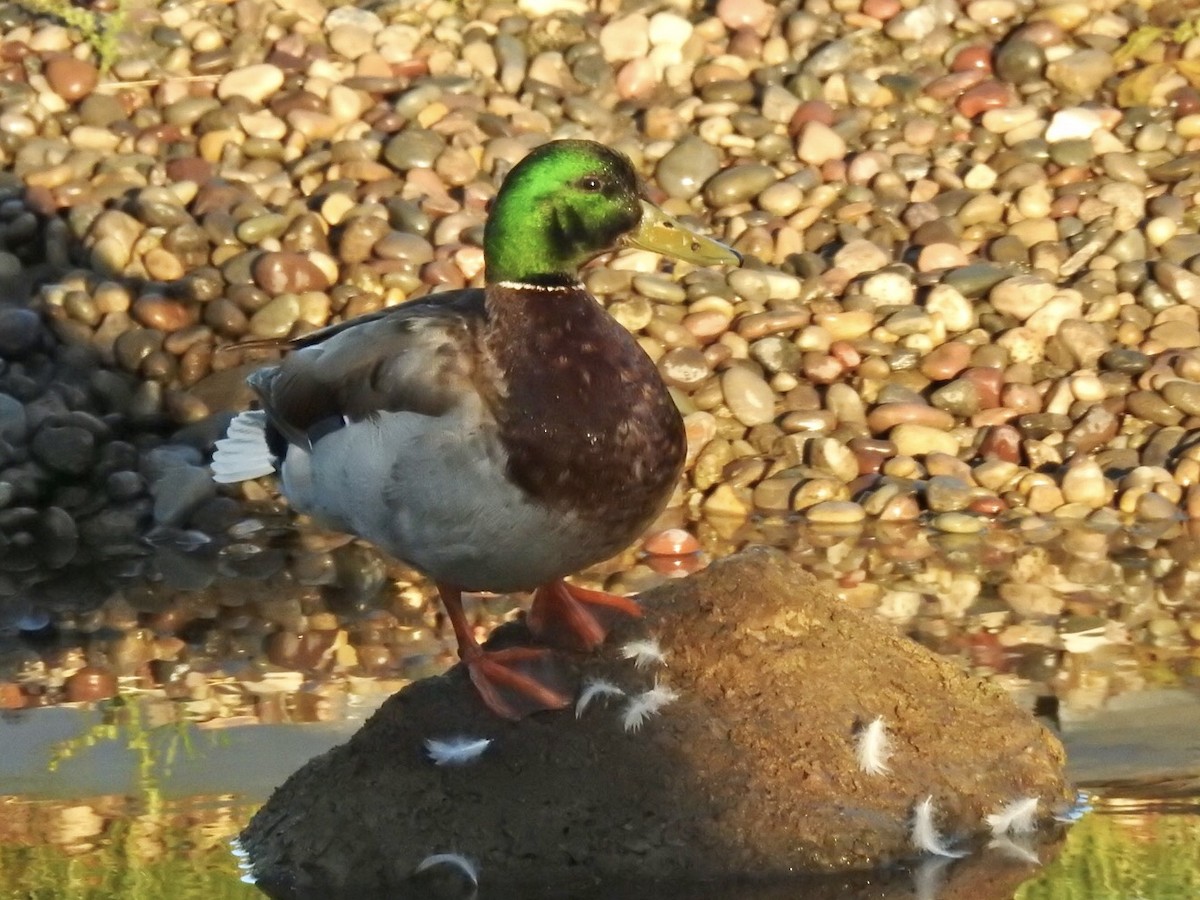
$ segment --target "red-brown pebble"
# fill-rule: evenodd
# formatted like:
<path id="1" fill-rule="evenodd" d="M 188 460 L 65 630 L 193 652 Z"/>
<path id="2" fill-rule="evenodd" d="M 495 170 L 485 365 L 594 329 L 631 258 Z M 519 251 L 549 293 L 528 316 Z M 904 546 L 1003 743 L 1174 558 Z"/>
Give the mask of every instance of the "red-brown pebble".
<path id="1" fill-rule="evenodd" d="M 1110 398 L 1101 404 L 1091 407 L 1068 433 L 1067 437 L 1078 449 L 1080 453 L 1090 453 L 1094 450 L 1107 445 L 1116 435 L 1119 429 L 1119 413 L 1108 407 L 1114 398 Z"/>
<path id="2" fill-rule="evenodd" d="M 896 449 L 892 442 L 875 438 L 856 437 L 850 440 L 847 445 L 854 453 L 860 475 L 871 475 L 879 472 L 885 461 L 896 455 Z"/>
<path id="3" fill-rule="evenodd" d="M 723 24 L 730 30 L 736 30 L 744 28 L 759 29 L 770 24 L 774 14 L 772 6 L 762 0 L 719 0 L 716 7 L 716 14 Z"/>
<path id="4" fill-rule="evenodd" d="M 32 51 L 30 47 L 25 43 L 21 41 L 5 41 L 0 44 L 0 62 L 20 62 L 30 55 Z"/>
<path id="5" fill-rule="evenodd" d="M 418 58 L 399 61 L 391 64 L 391 69 L 394 76 L 401 78 L 418 78 L 428 74 L 429 69 L 427 60 Z"/>
<path id="6" fill-rule="evenodd" d="M 1176 118 L 1194 114 L 1200 111 L 1200 91 L 1190 86 L 1186 86 L 1175 89 L 1167 97 L 1169 108 Z"/>
<path id="7" fill-rule="evenodd" d="M 967 510 L 973 514 L 987 516 L 994 516 L 1000 514 L 1008 509 L 1008 505 L 1002 498 L 994 496 L 985 496 L 976 498 L 969 503 Z"/>
<path id="8" fill-rule="evenodd" d="M 99 76 L 97 68 L 89 63 L 70 56 L 63 55 L 54 57 L 46 63 L 44 72 L 46 79 L 52 90 L 66 101 L 75 102 L 89 95 L 98 84 Z"/>
<path id="9" fill-rule="evenodd" d="M 862 359 L 861 353 L 849 341 L 839 340 L 831 344 L 829 350 L 830 355 L 839 362 L 844 369 L 848 370 L 853 369 L 861 363 Z"/>
<path id="10" fill-rule="evenodd" d="M 462 271 L 448 259 L 437 259 L 422 267 L 421 274 L 422 281 L 428 285 L 447 287 L 451 289 L 458 289 L 466 286 Z"/>
<path id="11" fill-rule="evenodd" d="M 1010 86 L 995 80 L 987 80 L 968 90 L 959 97 L 956 107 L 960 113 L 968 118 L 973 118 L 990 109 L 1002 108 L 1014 104 L 1016 99 L 1013 90 Z"/>
<path id="12" fill-rule="evenodd" d="M 985 632 L 970 634 L 963 639 L 974 665 L 1001 672 L 1007 672 L 1011 667 L 1011 660 L 1008 652 L 1001 644 L 999 638 L 993 634 Z"/>
<path id="13" fill-rule="evenodd" d="M 980 70 L 973 70 L 953 73 L 934 79 L 925 87 L 924 92 L 935 99 L 947 100 L 957 97 L 966 91 L 977 86 L 987 78 L 987 73 Z"/>
<path id="14" fill-rule="evenodd" d="M 1007 462 L 1016 463 L 1020 461 L 1020 435 L 1015 427 L 1008 425 L 999 425 L 987 429 L 978 447 L 978 456 L 982 459 L 999 459 Z"/>
<path id="15" fill-rule="evenodd" d="M 178 125 L 164 123 L 160 123 L 143 129 L 138 133 L 138 140 L 149 139 L 164 144 L 184 141 L 184 132 Z"/>
<path id="16" fill-rule="evenodd" d="M 747 27 L 736 30 L 730 40 L 728 53 L 746 59 L 757 59 L 761 56 L 762 48 L 762 40 L 754 29 Z"/>
<path id="17" fill-rule="evenodd" d="M 876 489 L 882 481 L 882 476 L 878 473 L 862 474 L 846 483 L 846 490 L 848 495 L 852 497 L 858 497 Z"/>
<path id="18" fill-rule="evenodd" d="M 184 181 L 189 181 L 200 183 L 207 181 L 213 176 L 214 167 L 211 163 L 199 157 L 189 156 L 169 159 L 164 165 L 165 174 L 171 182 Z"/>
<path id="19" fill-rule="evenodd" d="M 701 547 L 696 537 L 684 529 L 676 528 L 669 528 L 648 535 L 644 541 L 643 548 L 648 555 L 655 556 L 681 556 L 696 553 Z"/>
<path id="20" fill-rule="evenodd" d="M 670 577 L 682 577 L 697 571 L 705 565 L 704 561 L 699 555 L 675 556 L 665 556 L 661 557 L 653 556 L 648 557 L 646 561 L 647 566 L 656 573 Z"/>
<path id="21" fill-rule="evenodd" d="M 966 368 L 971 356 L 972 348 L 962 341 L 950 341 L 933 349 L 920 363 L 920 371 L 933 381 L 942 381 L 952 379 Z"/>
<path id="22" fill-rule="evenodd" d="M 645 99 L 651 96 L 658 86 L 658 79 L 651 61 L 647 57 L 628 61 L 619 71 L 616 81 L 618 92 L 622 99 L 631 100 Z"/>
<path id="23" fill-rule="evenodd" d="M 976 388 L 979 409 L 991 409 L 1000 406 L 1000 395 L 1004 385 L 1004 374 L 1001 369 L 989 367 L 970 367 L 962 373 L 962 377 L 970 381 Z"/>
<path id="24" fill-rule="evenodd" d="M 7 710 L 19 709 L 25 706 L 25 698 L 21 690 L 19 685 L 11 682 L 0 683 L 0 709 Z"/>
<path id="25" fill-rule="evenodd" d="M 1018 384 L 1008 384 L 1002 389 L 1000 399 L 1001 405 L 1013 410 L 1019 415 L 1040 412 L 1042 405 L 1042 396 L 1032 385 Z"/>
<path id="26" fill-rule="evenodd" d="M 1008 36 L 1007 40 L 1020 40 L 1027 41 L 1045 49 L 1063 43 L 1066 37 L 1061 27 L 1046 18 L 1028 23 L 1015 30 Z"/>
<path id="27" fill-rule="evenodd" d="M 1080 182 L 1088 179 L 1092 175 L 1090 167 L 1084 166 L 1068 166 L 1051 175 L 1047 182 L 1050 187 L 1059 187 Z M 1051 204 L 1051 218 L 1059 218 L 1065 215 L 1073 215 L 1078 210 L 1080 198 L 1072 197 L 1058 198 Z M 1059 203 L 1055 205 L 1058 199 L 1066 200 L 1073 200 L 1073 203 Z"/>
<path id="28" fill-rule="evenodd" d="M 117 678 L 109 669 L 93 666 L 85 666 L 76 672 L 67 679 L 65 685 L 66 698 L 68 702 L 87 702 L 111 698 L 117 694 Z"/>
<path id="29" fill-rule="evenodd" d="M 845 371 L 843 364 L 835 357 L 828 354 L 812 351 L 802 354 L 802 371 L 805 377 L 810 383 L 819 384 L 831 384 L 839 380 Z"/>
<path id="30" fill-rule="evenodd" d="M 324 290 L 329 286 L 326 276 L 316 265 L 300 253 L 282 251 L 265 253 L 253 263 L 252 274 L 256 284 L 269 294 L 298 293 L 314 290 Z"/>
<path id="31" fill-rule="evenodd" d="M 132 317 L 141 324 L 149 328 L 154 328 L 167 332 L 177 331 L 195 323 L 197 318 L 197 311 L 186 304 L 159 296 L 152 296 L 139 297 L 131 307 Z"/>
<path id="32" fill-rule="evenodd" d="M 31 211 L 44 216 L 52 216 L 68 204 L 60 198 L 59 193 L 47 187 L 27 184 L 24 193 L 24 203 Z"/>
<path id="33" fill-rule="evenodd" d="M 811 121 L 815 121 L 827 126 L 832 126 L 834 119 L 832 106 L 824 101 L 812 100 L 803 102 L 796 108 L 789 125 L 789 131 L 794 137 L 805 124 Z"/>
<path id="34" fill-rule="evenodd" d="M 1057 219 L 1069 216 L 1073 216 L 1078 212 L 1081 200 L 1078 196 L 1068 195 L 1057 197 L 1051 201 L 1049 214 L 1050 218 Z M 1051 181 L 1051 186 L 1061 186 L 1068 183 L 1075 183 L 1075 181 L 1068 181 L 1060 177 L 1069 170 L 1063 169 Z"/>
<path id="35" fill-rule="evenodd" d="M 902 6 L 899 0 L 864 0 L 862 7 L 862 13 L 879 21 L 888 21 L 900 12 Z"/>
<path id="36" fill-rule="evenodd" d="M 820 166 L 820 171 L 822 179 L 825 183 L 837 183 L 847 181 L 847 166 L 845 160 L 830 160 Z M 839 212 L 845 216 L 845 206 Z"/>
<path id="37" fill-rule="evenodd" d="M 807 309 L 799 310 L 780 310 L 749 314 L 738 318 L 735 323 L 735 329 L 738 335 L 748 340 L 753 340 L 771 334 L 795 330 L 808 325 L 811 319 L 811 311 Z"/>
<path id="38" fill-rule="evenodd" d="M 992 48 L 984 45 L 973 45 L 964 48 L 954 55 L 951 65 L 951 70 L 955 72 L 974 71 L 983 71 L 989 74 L 992 72 Z"/>
<path id="39" fill-rule="evenodd" d="M 212 212 L 226 212 L 246 199 L 246 192 L 239 186 L 219 180 L 210 180 L 202 182 L 190 207 L 192 214 L 198 218 Z"/>

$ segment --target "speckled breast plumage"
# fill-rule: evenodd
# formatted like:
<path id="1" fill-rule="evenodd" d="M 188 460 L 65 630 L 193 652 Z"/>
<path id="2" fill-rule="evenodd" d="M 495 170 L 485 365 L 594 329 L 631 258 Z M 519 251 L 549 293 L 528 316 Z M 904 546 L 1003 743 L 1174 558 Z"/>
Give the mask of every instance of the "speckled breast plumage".
<path id="1" fill-rule="evenodd" d="M 599 559 L 627 546 L 663 508 L 680 474 L 685 454 L 683 421 L 653 363 L 628 332 L 616 322 L 579 286 L 564 290 L 520 293 L 506 288 L 495 289 L 489 304 L 492 313 L 487 346 L 502 375 L 505 395 L 494 407 L 501 441 L 509 455 L 509 477 L 536 502 L 574 513 L 592 526 Z"/>

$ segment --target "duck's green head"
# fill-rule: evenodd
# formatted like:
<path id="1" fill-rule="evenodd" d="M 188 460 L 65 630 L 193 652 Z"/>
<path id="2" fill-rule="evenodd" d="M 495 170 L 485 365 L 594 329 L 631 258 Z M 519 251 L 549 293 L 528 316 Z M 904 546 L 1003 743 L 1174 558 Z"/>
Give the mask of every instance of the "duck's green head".
<path id="1" fill-rule="evenodd" d="M 563 140 L 545 144 L 529 154 L 511 170 L 498 193 L 486 225 L 484 244 L 487 282 L 531 282 L 551 276 L 574 277 L 584 263 L 599 254 L 626 244 L 703 265 L 740 263 L 740 257 L 726 246 L 695 232 L 665 214 L 642 196 L 635 170 L 625 155 L 593 141 Z"/>

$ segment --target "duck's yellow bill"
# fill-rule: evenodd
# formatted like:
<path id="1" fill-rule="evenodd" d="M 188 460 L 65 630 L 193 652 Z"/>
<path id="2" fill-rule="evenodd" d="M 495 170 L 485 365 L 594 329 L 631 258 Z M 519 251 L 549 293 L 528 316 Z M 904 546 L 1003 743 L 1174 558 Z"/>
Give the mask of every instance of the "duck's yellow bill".
<path id="1" fill-rule="evenodd" d="M 686 261 L 698 265 L 741 265 L 742 259 L 738 253 L 720 242 L 696 232 L 667 214 L 650 202 L 642 200 L 643 213 L 639 227 L 624 238 L 628 245 Z"/>

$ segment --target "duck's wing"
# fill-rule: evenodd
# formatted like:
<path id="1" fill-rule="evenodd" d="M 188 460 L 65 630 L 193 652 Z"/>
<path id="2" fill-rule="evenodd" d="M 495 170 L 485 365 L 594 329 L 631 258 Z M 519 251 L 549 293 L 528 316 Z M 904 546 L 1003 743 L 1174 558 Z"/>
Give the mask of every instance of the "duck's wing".
<path id="1" fill-rule="evenodd" d="M 257 371 L 247 380 L 259 396 L 272 425 L 291 443 L 307 447 L 325 433 L 384 412 L 410 411 L 435 417 L 451 408 L 466 392 L 475 390 L 474 377 L 478 368 L 478 328 L 486 316 L 482 290 L 471 289 L 433 296 L 331 326 L 282 345 L 291 352 L 277 365 Z"/>

